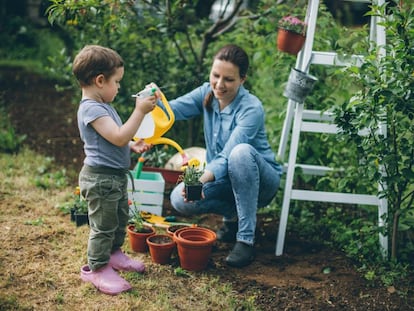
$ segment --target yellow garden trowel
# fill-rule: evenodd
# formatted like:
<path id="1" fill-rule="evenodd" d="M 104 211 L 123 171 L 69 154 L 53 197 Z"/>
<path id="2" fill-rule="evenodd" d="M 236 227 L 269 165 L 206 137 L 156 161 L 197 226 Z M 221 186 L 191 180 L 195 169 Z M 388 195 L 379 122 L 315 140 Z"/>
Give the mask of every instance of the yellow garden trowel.
<path id="1" fill-rule="evenodd" d="M 177 222 L 175 216 L 167 216 L 165 217 L 153 214 L 148 212 L 142 211 L 140 213 L 145 223 L 146 224 L 152 226 L 160 227 L 162 228 L 166 228 L 172 225 L 183 225 L 196 226 L 195 224 L 182 222 Z"/>

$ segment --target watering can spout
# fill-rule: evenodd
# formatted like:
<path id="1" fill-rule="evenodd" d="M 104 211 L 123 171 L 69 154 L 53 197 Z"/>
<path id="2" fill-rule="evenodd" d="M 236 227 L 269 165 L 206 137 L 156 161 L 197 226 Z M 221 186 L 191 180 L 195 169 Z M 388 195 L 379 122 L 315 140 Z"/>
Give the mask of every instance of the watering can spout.
<path id="1" fill-rule="evenodd" d="M 176 149 L 181 155 L 183 159 L 183 165 L 188 162 L 188 157 L 180 146 L 173 140 L 168 138 L 162 137 L 172 126 L 174 124 L 175 118 L 174 114 L 164 94 L 159 90 L 160 97 L 161 95 L 161 100 L 165 108 L 165 110 L 158 105 L 145 117 L 150 116 L 152 120 L 151 127 L 150 131 L 154 134 L 149 137 L 138 136 L 140 128 L 137 132 L 136 137 L 134 137 L 134 140 L 144 139 L 145 143 L 154 145 L 161 144 L 166 144 L 170 145 Z M 145 126 L 144 121 L 141 127 Z"/>

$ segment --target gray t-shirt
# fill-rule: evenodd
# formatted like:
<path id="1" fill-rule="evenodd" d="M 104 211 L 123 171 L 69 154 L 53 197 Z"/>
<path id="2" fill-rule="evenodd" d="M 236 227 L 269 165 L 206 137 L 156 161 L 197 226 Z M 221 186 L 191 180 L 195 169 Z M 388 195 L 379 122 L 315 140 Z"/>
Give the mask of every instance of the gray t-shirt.
<path id="1" fill-rule="evenodd" d="M 104 166 L 106 167 L 128 169 L 130 165 L 130 149 L 128 145 L 121 147 L 119 147 L 111 143 L 104 138 L 92 127 L 90 123 L 99 118 L 105 116 L 109 116 L 114 120 L 116 124 L 120 126 L 122 125 L 122 121 L 116 111 L 111 105 L 105 103 L 101 103 L 88 99 L 86 99 L 81 101 L 77 112 L 78 124 L 81 139 L 84 143 L 84 149 L 85 155 L 84 164 L 94 167 L 99 166 Z"/>

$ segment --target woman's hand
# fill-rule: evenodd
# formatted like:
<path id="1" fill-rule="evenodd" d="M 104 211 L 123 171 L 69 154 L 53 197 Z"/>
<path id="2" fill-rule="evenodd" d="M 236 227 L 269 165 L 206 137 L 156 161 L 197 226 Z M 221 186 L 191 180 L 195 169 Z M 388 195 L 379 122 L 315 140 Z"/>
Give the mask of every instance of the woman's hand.
<path id="1" fill-rule="evenodd" d="M 152 145 L 144 142 L 144 139 L 140 139 L 137 141 L 132 141 L 129 143 L 130 149 L 136 153 L 142 153 L 147 151 L 151 149 L 152 147 Z"/>
<path id="2" fill-rule="evenodd" d="M 146 84 L 146 89 L 147 87 L 152 88 L 156 88 L 156 90 L 154 95 L 159 99 L 161 99 L 161 95 L 160 94 L 161 90 L 160 89 L 157 85 L 156 83 L 152 82 L 150 82 L 147 86 Z"/>
<path id="3" fill-rule="evenodd" d="M 214 175 L 211 171 L 205 170 L 203 174 L 199 179 L 199 180 L 202 184 L 216 180 L 215 179 Z"/>

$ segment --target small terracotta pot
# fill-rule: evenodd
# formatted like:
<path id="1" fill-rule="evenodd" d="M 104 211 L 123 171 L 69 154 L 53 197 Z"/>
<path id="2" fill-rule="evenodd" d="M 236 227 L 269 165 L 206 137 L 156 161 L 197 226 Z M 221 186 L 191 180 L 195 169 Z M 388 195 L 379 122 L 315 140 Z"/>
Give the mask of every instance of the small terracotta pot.
<path id="1" fill-rule="evenodd" d="M 142 233 L 144 232 L 135 232 L 134 230 L 134 226 L 130 224 L 127 228 L 127 231 L 130 243 L 131 248 L 133 251 L 143 253 L 148 252 L 149 248 L 148 247 L 147 240 L 146 242 L 147 237 L 154 235 L 156 233 L 154 229 L 155 228 L 153 228 L 149 226 L 144 226 L 147 230 L 149 232 Z"/>
<path id="2" fill-rule="evenodd" d="M 175 243 L 176 241 L 180 265 L 183 269 L 191 271 L 199 271 L 203 270 L 207 267 L 213 246 L 216 241 L 216 236 L 215 232 L 209 229 L 200 227 L 188 227 L 176 231 L 173 236 Z"/>
<path id="3" fill-rule="evenodd" d="M 170 226 L 166 228 L 166 233 L 171 236 L 173 236 L 175 232 L 176 231 L 180 229 L 187 228 L 187 227 L 196 226 L 194 225 L 188 225 L 182 224 L 179 224 L 175 225 L 170 225 Z"/>
<path id="4" fill-rule="evenodd" d="M 282 28 L 278 28 L 277 41 L 277 46 L 280 51 L 288 53 L 292 55 L 297 55 L 298 53 L 301 49 L 305 41 L 306 37 L 300 34 L 295 33 Z"/>
<path id="5" fill-rule="evenodd" d="M 162 234 L 156 234 L 147 238 L 147 243 L 149 247 L 151 258 L 154 263 L 162 264 L 166 264 L 170 263 L 171 255 L 175 248 L 176 244 L 172 237 L 173 236 Z"/>

